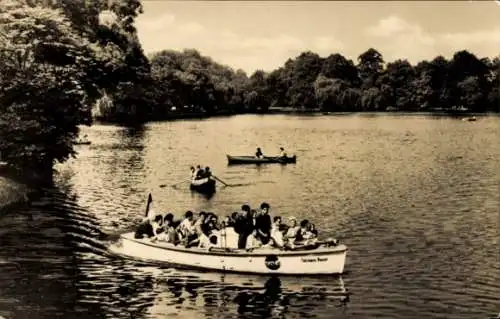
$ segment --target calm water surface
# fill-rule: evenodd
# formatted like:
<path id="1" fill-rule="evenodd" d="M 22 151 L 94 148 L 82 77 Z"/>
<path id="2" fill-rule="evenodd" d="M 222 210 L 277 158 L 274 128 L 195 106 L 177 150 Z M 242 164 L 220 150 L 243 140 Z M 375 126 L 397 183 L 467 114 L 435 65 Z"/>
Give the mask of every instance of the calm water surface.
<path id="1" fill-rule="evenodd" d="M 228 118 L 148 124 L 145 128 L 132 130 L 113 126 L 96 125 L 82 130 L 92 141 L 92 146 L 78 146 L 79 158 L 59 166 L 55 185 L 31 196 L 29 205 L 17 205 L 0 213 L 0 316 L 9 318 L 237 318 L 488 318 L 500 312 L 499 195 L 500 117 L 479 118 L 478 122 L 466 122 L 452 118 L 425 116 L 257 116 L 249 115 Z M 287 217 L 309 218 L 319 226 L 321 237 L 336 237 L 349 247 L 345 275 L 332 278 L 276 278 L 205 273 L 160 267 L 111 257 L 106 252 L 100 233 L 113 233 L 131 226 L 144 212 L 148 192 L 153 194 L 155 210 L 180 214 L 188 209 L 230 214 L 246 202 L 255 206 L 266 200 L 271 204 L 272 213 Z M 242 155 L 252 153 L 259 145 L 266 154 L 277 154 L 279 145 L 298 156 L 297 165 L 227 166 L 225 154 Z M 189 165 L 209 165 L 217 176 L 235 187 L 220 187 L 213 198 L 208 199 L 188 191 Z"/>

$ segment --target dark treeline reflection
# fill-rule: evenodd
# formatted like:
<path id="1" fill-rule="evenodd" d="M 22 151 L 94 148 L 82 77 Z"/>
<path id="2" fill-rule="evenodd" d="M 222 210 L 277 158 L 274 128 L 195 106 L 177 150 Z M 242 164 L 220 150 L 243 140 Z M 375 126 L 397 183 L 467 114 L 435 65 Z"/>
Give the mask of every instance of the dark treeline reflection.
<path id="1" fill-rule="evenodd" d="M 97 221 L 91 218 L 75 204 L 75 199 L 61 192 L 56 186 L 43 188 L 29 195 L 29 203 L 12 205 L 4 209 L 0 217 L 0 315 L 9 318 L 100 318 L 101 311 L 98 304 L 81 306 L 79 302 L 81 293 L 78 288 L 80 272 L 76 252 L 89 244 L 95 249 L 102 249 L 102 245 L 92 240 L 97 232 Z"/>

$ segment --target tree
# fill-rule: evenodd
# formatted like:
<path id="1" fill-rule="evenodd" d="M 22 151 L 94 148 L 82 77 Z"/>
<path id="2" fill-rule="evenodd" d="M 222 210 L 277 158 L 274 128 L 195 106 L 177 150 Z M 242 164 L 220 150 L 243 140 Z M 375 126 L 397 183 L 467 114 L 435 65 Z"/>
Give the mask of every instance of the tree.
<path id="1" fill-rule="evenodd" d="M 412 89 L 411 84 L 415 79 L 415 71 L 411 65 L 407 60 L 397 60 L 387 64 L 386 68 L 378 78 L 376 81 L 376 85 L 380 87 L 383 94 L 384 102 L 388 104 L 388 106 L 392 106 L 402 110 L 408 110 L 413 109 L 412 100 Z"/>
<path id="2" fill-rule="evenodd" d="M 362 84 L 362 89 L 372 87 L 383 69 L 384 61 L 381 53 L 374 49 L 370 48 L 365 52 L 361 54 L 358 58 L 358 66 L 359 74 Z"/>
<path id="3" fill-rule="evenodd" d="M 76 30 L 60 11 L 38 6 L 30 7 L 19 1 L 9 1 L 0 8 L 0 57 L 2 62 L 0 66 L 0 148 L 2 160 L 18 168 L 34 168 L 43 172 L 49 172 L 56 161 L 62 162 L 74 155 L 73 142 L 78 134 L 78 125 L 91 123 L 89 105 L 98 97 L 98 88 L 87 80 L 88 70 L 100 64 L 101 52 Z"/>
<path id="4" fill-rule="evenodd" d="M 343 55 L 336 53 L 338 54 L 333 54 L 327 57 L 323 62 L 321 70 L 321 74 L 329 78 L 336 78 L 341 79 L 347 82 L 350 87 L 360 87 L 360 80 L 358 70 L 354 64 L 352 60 L 347 60 Z"/>
<path id="5" fill-rule="evenodd" d="M 266 73 L 261 70 L 257 70 L 250 76 L 249 81 L 247 93 L 245 96 L 245 103 L 251 111 L 263 111 L 267 110 L 269 106 L 269 102 L 265 95 L 267 87 L 266 78 Z"/>
<path id="6" fill-rule="evenodd" d="M 455 53 L 452 60 L 449 62 L 446 83 L 446 87 L 450 93 L 450 98 L 451 106 L 457 106 L 466 101 L 470 102 L 474 101 L 474 105 L 468 104 L 471 110 L 483 111 L 485 104 L 485 97 L 488 96 L 490 89 L 488 80 L 490 72 L 486 63 L 478 58 L 473 54 L 464 50 Z M 484 92 L 471 92 L 472 89 L 480 90 L 484 90 Z M 471 93 L 474 97 L 470 97 Z"/>
<path id="7" fill-rule="evenodd" d="M 490 64 L 490 82 L 491 90 L 488 95 L 488 102 L 489 110 L 493 111 L 500 112 L 500 57 L 496 57 Z"/>
<path id="8" fill-rule="evenodd" d="M 302 108 L 312 108 L 316 107 L 316 101 L 314 93 L 314 83 L 321 70 L 322 64 L 322 60 L 318 54 L 308 51 L 301 54 L 294 60 L 286 64 L 283 73 L 284 80 L 288 87 L 287 96 L 288 104 L 292 106 Z"/>

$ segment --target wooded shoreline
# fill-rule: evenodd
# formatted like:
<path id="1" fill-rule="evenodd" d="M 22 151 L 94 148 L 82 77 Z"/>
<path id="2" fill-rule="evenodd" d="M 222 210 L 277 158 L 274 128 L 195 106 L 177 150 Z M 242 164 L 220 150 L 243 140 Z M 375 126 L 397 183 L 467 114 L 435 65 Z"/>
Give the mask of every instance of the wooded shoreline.
<path id="1" fill-rule="evenodd" d="M 354 61 L 335 51 L 325 57 L 308 50 L 286 61 L 275 70 L 257 70 L 250 75 L 220 63 L 194 49 L 179 51 L 166 49 L 149 55 L 144 54 L 135 25 L 136 18 L 142 13 L 141 0 L 116 1 L 87 0 L 84 7 L 73 0 L 8 0 L 0 9 L 0 110 L 0 159 L 21 172 L 33 171 L 49 177 L 56 162 L 61 163 L 77 155 L 74 146 L 79 137 L 80 125 L 91 125 L 94 120 L 129 126 L 137 126 L 152 121 L 183 119 L 198 119 L 239 114 L 323 114 L 424 112 L 454 115 L 500 113 L 500 57 L 479 57 L 465 49 L 458 51 L 451 57 L 440 56 L 414 64 L 403 58 L 388 63 L 376 48 L 369 48 Z"/>

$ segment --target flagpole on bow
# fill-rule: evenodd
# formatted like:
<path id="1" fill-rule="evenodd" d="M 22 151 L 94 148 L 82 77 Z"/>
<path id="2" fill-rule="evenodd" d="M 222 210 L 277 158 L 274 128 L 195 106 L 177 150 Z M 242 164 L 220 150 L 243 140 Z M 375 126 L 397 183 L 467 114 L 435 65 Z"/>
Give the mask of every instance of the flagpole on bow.
<path id="1" fill-rule="evenodd" d="M 145 213 L 145 217 L 147 218 L 149 217 L 150 207 L 152 203 L 152 197 L 151 193 L 149 193 L 146 209 Z"/>

